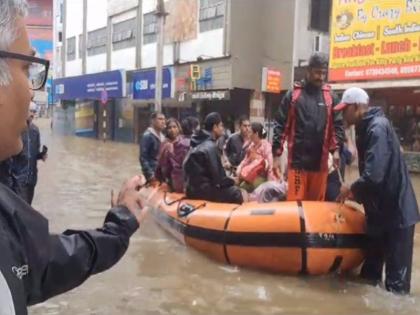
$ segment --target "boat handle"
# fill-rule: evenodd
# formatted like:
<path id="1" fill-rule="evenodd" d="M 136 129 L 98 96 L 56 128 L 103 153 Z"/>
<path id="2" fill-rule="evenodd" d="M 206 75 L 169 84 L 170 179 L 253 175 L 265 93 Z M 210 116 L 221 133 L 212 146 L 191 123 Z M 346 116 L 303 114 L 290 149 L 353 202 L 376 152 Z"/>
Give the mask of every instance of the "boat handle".
<path id="1" fill-rule="evenodd" d="M 206 206 L 206 204 L 205 202 L 195 207 L 193 205 L 189 204 L 185 204 L 181 205 L 181 201 L 178 205 L 177 209 L 177 213 L 178 217 L 183 217 L 187 216 L 193 212 L 197 210 Z"/>
<path id="2" fill-rule="evenodd" d="M 167 198 L 167 193 L 165 190 L 163 200 L 165 204 L 165 205 L 170 206 L 185 199 L 185 197 L 183 197 L 179 199 L 173 200 L 175 201 L 169 201 L 168 203 Z"/>

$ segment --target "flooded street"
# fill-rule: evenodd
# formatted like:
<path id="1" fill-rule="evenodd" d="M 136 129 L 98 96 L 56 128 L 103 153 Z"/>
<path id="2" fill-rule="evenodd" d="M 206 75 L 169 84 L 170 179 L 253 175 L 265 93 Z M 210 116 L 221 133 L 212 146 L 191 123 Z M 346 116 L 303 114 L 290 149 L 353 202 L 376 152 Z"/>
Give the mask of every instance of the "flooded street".
<path id="1" fill-rule="evenodd" d="M 114 268 L 87 280 L 81 287 L 29 309 L 31 315 L 72 314 L 131 315 L 138 314 L 354 314 L 418 314 L 420 307 L 420 240 L 418 231 L 416 239 L 412 279 L 412 294 L 408 297 L 397 297 L 380 288 L 365 285 L 331 275 L 322 277 L 293 277 L 270 274 L 221 265 L 182 245 L 159 228 L 150 216 L 132 239 L 128 252 Z M 33 206 L 49 219 L 51 232 L 61 232 L 67 228 L 83 229 L 100 227 L 110 204 L 110 189 L 118 189 L 123 180 L 135 174 L 139 169 L 137 145 L 115 143 L 72 137 L 63 137 L 53 134 L 49 128 L 49 121 L 40 119 L 34 122 L 41 127 L 42 143 L 49 147 L 49 157 L 46 163 L 39 162 L 39 178 Z M 420 196 L 420 177 L 413 177 L 417 196 Z"/>

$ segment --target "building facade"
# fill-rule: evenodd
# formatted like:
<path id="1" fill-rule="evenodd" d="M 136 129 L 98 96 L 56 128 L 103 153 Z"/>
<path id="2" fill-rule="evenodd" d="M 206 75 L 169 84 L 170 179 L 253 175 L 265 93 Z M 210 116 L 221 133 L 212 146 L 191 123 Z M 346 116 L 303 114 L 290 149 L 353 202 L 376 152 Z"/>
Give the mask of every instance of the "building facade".
<path id="1" fill-rule="evenodd" d="M 31 44 L 36 53 L 36 56 L 50 60 L 52 69 L 54 67 L 53 58 L 53 0 L 28 0 L 28 14 L 26 21 L 29 36 Z M 48 80 L 46 84 L 46 88 L 42 91 L 36 91 L 34 95 L 34 100 L 38 105 L 40 109 L 40 113 L 43 114 L 46 110 L 49 104 L 52 104 L 52 96 L 51 92 L 53 75 L 50 73 Z"/>
<path id="2" fill-rule="evenodd" d="M 278 106 L 282 95 L 291 87 L 294 79 L 302 77 L 305 64 L 314 51 L 328 51 L 328 26 L 322 23 L 329 14 L 331 0 L 165 0 L 165 9 L 170 14 L 166 17 L 165 30 L 163 83 L 163 111 L 166 115 L 181 119 L 191 114 L 202 119 L 208 112 L 217 111 L 221 113 L 227 127 L 233 131 L 240 115 L 250 116 L 253 121 L 269 122 Z M 67 126 L 59 128 L 79 135 L 121 141 L 137 141 L 148 124 L 148 116 L 154 107 L 155 75 L 157 40 L 156 0 L 63 0 L 63 44 L 61 50 L 61 77 L 55 80 L 55 101 L 59 104 L 56 117 L 66 117 Z"/>
<path id="3" fill-rule="evenodd" d="M 413 170 L 420 172 L 420 105 L 420 1 L 402 0 L 396 0 L 391 2 L 367 0 L 354 2 L 333 0 L 330 64 L 330 80 L 333 84 L 333 88 L 340 91 L 352 86 L 358 86 L 366 89 L 371 97 L 371 105 L 381 106 L 388 117 L 392 122 L 404 149 L 409 166 Z"/>

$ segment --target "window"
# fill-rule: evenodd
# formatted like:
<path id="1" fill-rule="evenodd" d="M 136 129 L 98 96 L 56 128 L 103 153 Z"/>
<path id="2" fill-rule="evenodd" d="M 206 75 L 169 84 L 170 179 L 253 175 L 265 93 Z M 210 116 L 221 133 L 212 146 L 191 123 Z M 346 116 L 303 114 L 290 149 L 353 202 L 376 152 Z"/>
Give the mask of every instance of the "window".
<path id="1" fill-rule="evenodd" d="M 200 0 L 200 10 L 199 14 L 200 32 L 204 32 L 216 29 L 223 28 L 224 24 L 225 0 Z"/>
<path id="2" fill-rule="evenodd" d="M 311 7 L 310 28 L 322 32 L 329 32 L 330 17 L 331 7 L 331 0 L 311 0 Z"/>
<path id="3" fill-rule="evenodd" d="M 74 37 L 72 37 L 67 39 L 67 61 L 71 61 L 76 59 L 76 38 Z"/>
<path id="4" fill-rule="evenodd" d="M 155 43 L 157 39 L 157 20 L 156 16 L 154 12 L 144 14 L 143 38 L 143 44 L 145 45 L 146 44 Z"/>
<path id="5" fill-rule="evenodd" d="M 88 33 L 87 52 L 88 56 L 90 56 L 107 53 L 106 52 L 107 38 L 107 28 L 105 27 Z"/>
<path id="6" fill-rule="evenodd" d="M 321 36 L 317 35 L 314 38 L 314 44 L 313 51 L 316 52 L 320 52 L 321 50 Z"/>
<path id="7" fill-rule="evenodd" d="M 113 49 L 116 50 L 122 49 L 130 47 L 135 47 L 136 43 L 136 17 L 122 22 L 113 24 L 113 32 L 112 37 Z"/>

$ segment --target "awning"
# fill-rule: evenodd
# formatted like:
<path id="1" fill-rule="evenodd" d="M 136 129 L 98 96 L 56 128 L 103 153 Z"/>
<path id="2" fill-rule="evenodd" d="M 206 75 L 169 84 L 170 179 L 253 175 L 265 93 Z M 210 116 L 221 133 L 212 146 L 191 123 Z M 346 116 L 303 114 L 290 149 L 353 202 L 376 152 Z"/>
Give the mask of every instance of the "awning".
<path id="1" fill-rule="evenodd" d="M 126 76 L 124 70 L 114 70 L 116 71 L 111 71 L 64 78 L 55 79 L 53 83 L 54 95 L 55 101 L 62 100 L 74 100 L 79 99 L 100 100 L 107 101 L 108 98 L 123 98 L 126 94 Z"/>

